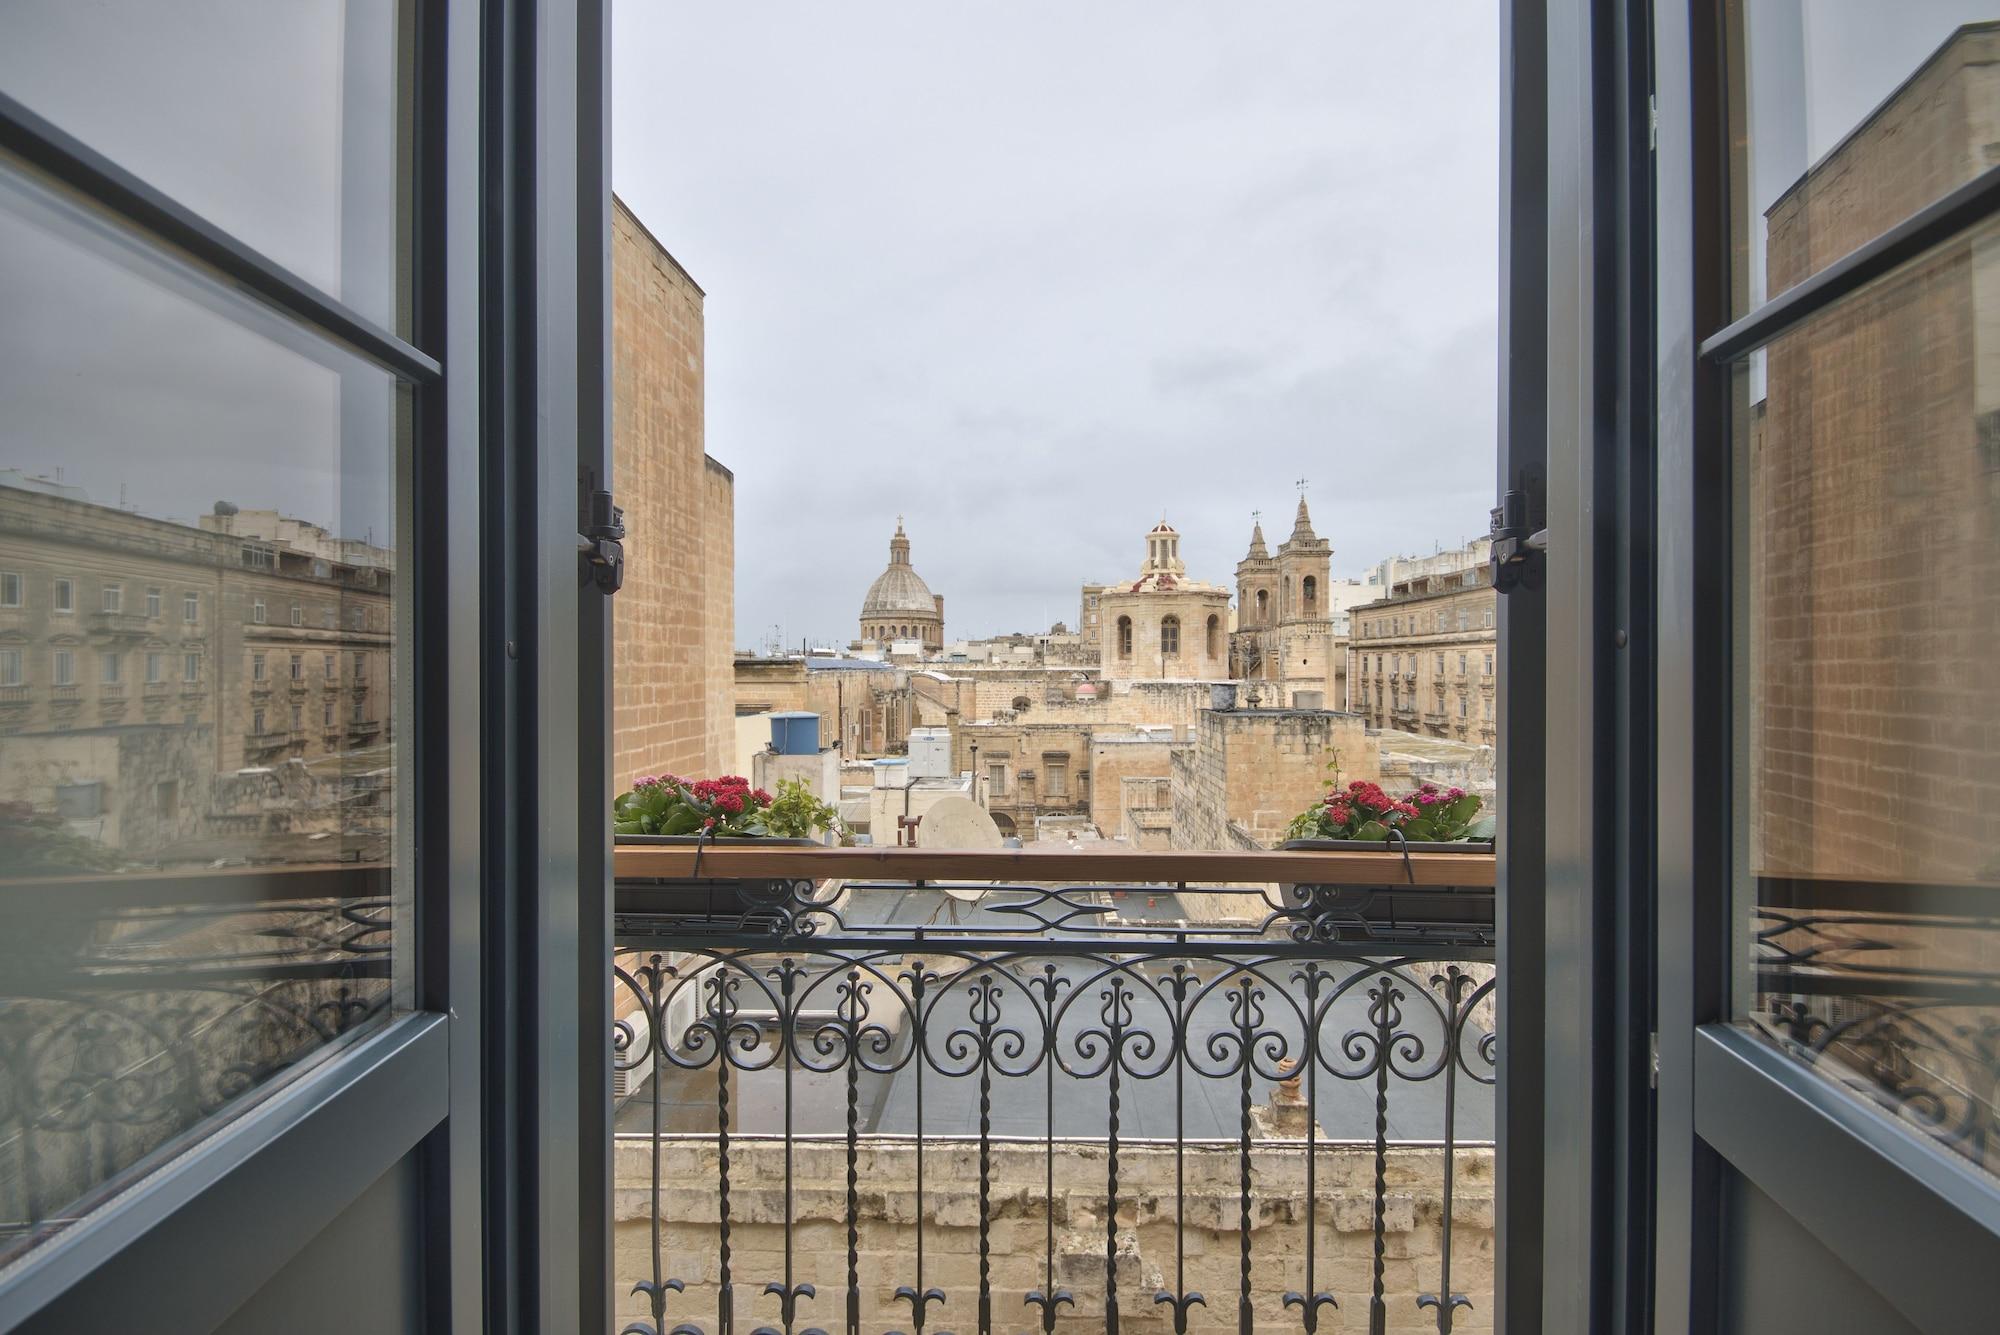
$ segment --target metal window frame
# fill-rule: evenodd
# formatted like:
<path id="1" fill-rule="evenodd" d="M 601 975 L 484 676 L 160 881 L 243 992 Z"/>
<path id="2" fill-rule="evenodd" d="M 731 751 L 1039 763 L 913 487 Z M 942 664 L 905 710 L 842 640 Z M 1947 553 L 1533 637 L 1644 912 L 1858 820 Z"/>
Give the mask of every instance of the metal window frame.
<path id="1" fill-rule="evenodd" d="M 1659 6 L 1652 23 L 1660 109 L 1657 146 L 1658 770 L 1657 830 L 1686 832 L 1660 841 L 1657 852 L 1658 1162 L 1653 1323 L 1659 1331 L 1713 1331 L 1722 1319 L 1724 1180 L 1733 1171 L 1752 1183 L 1920 1329 L 1979 1329 L 1992 1321 L 1983 1288 L 1965 1280 L 2000 1263 L 2000 1193 L 1964 1164 L 1909 1135 L 1731 1024 L 1728 963 L 1731 946 L 1733 793 L 1714 777 L 1732 773 L 1734 596 L 1733 435 L 1729 413 L 1729 365 L 1938 245 L 2000 213 L 2000 171 L 1989 170 L 1744 316 L 1731 321 L 1729 97 L 1724 6 L 1713 0 Z"/>
<path id="2" fill-rule="evenodd" d="M 575 496 L 579 460 L 609 474 L 607 6 L 600 0 L 500 0 L 482 7 L 416 0 L 413 159 L 413 321 L 410 341 L 386 331 L 11 99 L 0 97 L 0 149 L 209 275 L 415 385 L 410 498 L 425 520 L 412 537 L 413 716 L 416 1011 L 269 1092 L 164 1168 L 23 1260 L 0 1288 L 0 1330 L 92 1328 L 129 1315 L 131 1293 L 148 1293 L 149 1330 L 209 1330 L 397 1160 L 416 1151 L 423 1179 L 427 1329 L 602 1329 L 609 1315 L 609 1046 L 582 1037 L 609 1033 L 609 832 L 601 817 L 608 783 L 609 611 L 577 573 Z"/>

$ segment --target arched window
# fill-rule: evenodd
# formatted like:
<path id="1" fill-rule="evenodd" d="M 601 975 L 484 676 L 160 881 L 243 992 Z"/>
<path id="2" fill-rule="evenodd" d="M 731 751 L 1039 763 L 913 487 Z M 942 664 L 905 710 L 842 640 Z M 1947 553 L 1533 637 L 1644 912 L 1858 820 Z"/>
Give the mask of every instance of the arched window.
<path id="1" fill-rule="evenodd" d="M 1211 614 L 1207 619 L 1205 652 L 1211 660 L 1221 658 L 1220 640 L 1221 623 L 1219 616 Z"/>
<path id="2" fill-rule="evenodd" d="M 1302 593 L 1304 610 L 1309 616 L 1316 612 L 1316 603 L 1317 583 L 1315 576 L 1305 576 L 1302 582 Z"/>
<path id="3" fill-rule="evenodd" d="M 1292 576 L 1286 575 L 1282 582 L 1282 593 L 1280 605 L 1280 616 L 1288 615 L 1293 607 L 1293 595 Z"/>
<path id="4" fill-rule="evenodd" d="M 1016 714 L 1027 712 L 1031 706 L 1031 701 L 1028 696 L 1022 695 L 1014 697 L 1011 707 Z"/>
<path id="5" fill-rule="evenodd" d="M 1133 631 L 1131 619 L 1127 616 L 1120 616 L 1117 622 L 1117 652 L 1120 657 L 1128 657 L 1132 654 L 1133 640 Z"/>
<path id="6" fill-rule="evenodd" d="M 1160 626 L 1160 650 L 1163 655 L 1178 656 L 1180 649 L 1180 622 L 1178 617 L 1170 615 L 1162 619 Z"/>
<path id="7" fill-rule="evenodd" d="M 1263 588 L 1256 591 L 1255 602 L 1255 613 L 1256 619 L 1260 624 L 1268 619 L 1269 592 Z"/>

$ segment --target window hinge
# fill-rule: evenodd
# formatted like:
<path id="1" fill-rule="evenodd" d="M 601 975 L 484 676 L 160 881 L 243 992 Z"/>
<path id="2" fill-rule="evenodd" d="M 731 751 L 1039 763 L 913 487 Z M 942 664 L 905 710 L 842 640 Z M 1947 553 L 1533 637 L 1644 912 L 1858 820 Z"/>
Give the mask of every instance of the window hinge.
<path id="1" fill-rule="evenodd" d="M 1656 151 L 1658 138 L 1659 114 L 1656 94 L 1648 94 L 1649 150 Z"/>
<path id="2" fill-rule="evenodd" d="M 1530 531 L 1528 527 L 1526 493 L 1514 488 L 1501 497 L 1501 505 L 1492 509 L 1490 525 L 1492 582 L 1497 592 L 1507 593 L 1520 586 L 1529 575 L 1529 555 L 1547 551 L 1548 533 L 1546 528 Z"/>
<path id="3" fill-rule="evenodd" d="M 622 586 L 624 571 L 622 540 L 625 536 L 622 510 L 614 504 L 612 494 L 605 490 L 592 490 L 587 493 L 580 536 L 579 554 L 592 581 L 600 591 L 608 595 L 617 593 Z"/>
<path id="4" fill-rule="evenodd" d="M 1649 1087 L 1658 1089 L 1660 1066 L 1658 1032 L 1651 1032 L 1649 1036 L 1650 1067 L 1649 1072 Z"/>

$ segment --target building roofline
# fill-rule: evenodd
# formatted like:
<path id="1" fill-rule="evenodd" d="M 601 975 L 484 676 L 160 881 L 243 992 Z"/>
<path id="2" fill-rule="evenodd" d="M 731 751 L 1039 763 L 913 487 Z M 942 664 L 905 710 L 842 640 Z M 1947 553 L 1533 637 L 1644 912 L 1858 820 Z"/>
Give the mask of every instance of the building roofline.
<path id="1" fill-rule="evenodd" d="M 700 284 L 685 267 L 614 190 L 612 197 L 615 211 L 622 211 L 632 223 L 673 266 L 697 293 L 705 298 L 707 294 Z"/>
<path id="2" fill-rule="evenodd" d="M 733 482 L 734 478 L 733 469 L 723 464 L 712 456 L 704 453 L 704 460 L 706 466 L 725 475 Z"/>

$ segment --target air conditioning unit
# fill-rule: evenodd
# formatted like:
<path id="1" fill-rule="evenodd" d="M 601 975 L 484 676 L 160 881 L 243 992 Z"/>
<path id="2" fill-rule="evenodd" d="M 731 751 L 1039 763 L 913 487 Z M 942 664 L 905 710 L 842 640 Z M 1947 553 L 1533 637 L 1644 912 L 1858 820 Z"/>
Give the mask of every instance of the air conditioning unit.
<path id="1" fill-rule="evenodd" d="M 646 1011 L 642 1009 L 624 1018 L 623 1022 L 631 1029 L 631 1038 L 622 1051 L 618 1050 L 616 1032 L 613 1037 L 612 1097 L 616 1101 L 623 1101 L 642 1086 L 653 1072 L 654 1056 Z"/>

